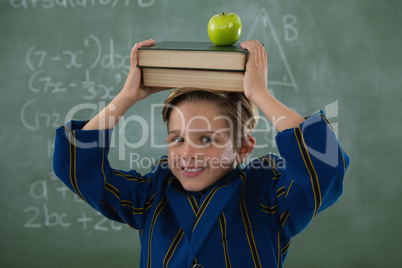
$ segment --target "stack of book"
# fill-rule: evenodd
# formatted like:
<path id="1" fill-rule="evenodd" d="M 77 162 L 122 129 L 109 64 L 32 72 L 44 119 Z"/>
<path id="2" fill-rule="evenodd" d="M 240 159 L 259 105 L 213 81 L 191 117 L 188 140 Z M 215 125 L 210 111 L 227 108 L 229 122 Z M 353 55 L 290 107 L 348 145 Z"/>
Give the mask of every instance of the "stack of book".
<path id="1" fill-rule="evenodd" d="M 142 81 L 145 86 L 166 87 L 174 88 L 185 87 L 203 88 L 227 91 L 243 92 L 243 78 L 244 76 L 247 51 L 242 49 L 238 43 L 231 46 L 216 46 L 209 42 L 182 42 L 164 41 L 150 47 L 140 47 L 139 52 L 138 66 L 142 69 Z"/>

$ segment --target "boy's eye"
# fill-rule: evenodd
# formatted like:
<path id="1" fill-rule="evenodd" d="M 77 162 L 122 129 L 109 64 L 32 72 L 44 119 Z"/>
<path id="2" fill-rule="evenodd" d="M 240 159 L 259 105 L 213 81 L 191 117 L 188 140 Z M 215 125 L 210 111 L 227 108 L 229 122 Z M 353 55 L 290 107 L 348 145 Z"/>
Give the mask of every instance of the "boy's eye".
<path id="1" fill-rule="evenodd" d="M 180 143 L 184 141 L 185 140 L 181 137 L 175 137 L 171 139 L 171 142 L 178 143 Z"/>
<path id="2" fill-rule="evenodd" d="M 210 143 L 214 141 L 212 138 L 208 137 L 203 137 L 202 140 L 202 142 Z"/>

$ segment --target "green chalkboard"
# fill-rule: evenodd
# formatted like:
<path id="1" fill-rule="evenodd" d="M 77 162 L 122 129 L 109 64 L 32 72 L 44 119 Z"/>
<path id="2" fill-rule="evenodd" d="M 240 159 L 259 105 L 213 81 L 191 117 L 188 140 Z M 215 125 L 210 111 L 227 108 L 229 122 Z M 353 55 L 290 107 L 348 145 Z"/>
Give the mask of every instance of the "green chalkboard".
<path id="1" fill-rule="evenodd" d="M 338 203 L 318 216 L 304 232 L 293 239 L 285 267 L 399 267 L 402 260 L 399 250 L 402 246 L 401 215 L 400 211 L 402 184 L 400 162 L 402 158 L 401 131 L 402 74 L 401 54 L 402 0 L 343 0 L 335 1 L 253 0 L 247 1 L 197 0 L 0 0 L 0 60 L 1 119 L 0 146 L 1 150 L 0 225 L 0 267 L 137 267 L 140 252 L 138 233 L 121 224 L 110 222 L 73 196 L 52 173 L 52 158 L 55 129 L 70 119 L 89 119 L 116 95 L 123 86 L 129 67 L 129 53 L 134 43 L 151 37 L 159 41 L 208 41 L 207 24 L 211 16 L 223 11 L 233 11 L 241 17 L 243 24 L 242 40 L 257 39 L 263 42 L 268 52 L 269 70 L 269 88 L 277 98 L 304 116 L 323 108 L 334 127 L 343 147 L 351 157 L 351 165 L 344 182 L 344 194 Z M 143 173 L 147 171 L 151 161 L 164 153 L 165 127 L 160 119 L 161 104 L 169 92 L 164 92 L 152 96 L 136 106 L 137 119 L 127 123 L 124 133 L 125 140 L 119 139 L 117 130 L 110 158 L 114 167 L 127 170 L 133 168 Z M 277 151 L 274 141 L 275 131 L 261 119 L 256 135 L 258 147 L 251 157 Z M 144 128 L 141 120 L 152 123 L 149 128 Z M 129 149 L 127 144 L 138 145 L 136 150 Z"/>

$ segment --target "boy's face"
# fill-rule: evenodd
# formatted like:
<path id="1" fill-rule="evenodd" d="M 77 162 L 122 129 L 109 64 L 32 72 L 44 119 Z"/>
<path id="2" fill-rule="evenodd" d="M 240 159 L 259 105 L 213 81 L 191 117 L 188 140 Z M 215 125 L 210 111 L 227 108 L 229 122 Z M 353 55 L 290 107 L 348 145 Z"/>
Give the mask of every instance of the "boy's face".
<path id="1" fill-rule="evenodd" d="M 167 140 L 169 144 L 168 155 L 170 169 L 175 176 L 180 182 L 185 190 L 190 191 L 201 191 L 207 188 L 222 178 L 228 173 L 233 170 L 237 163 L 236 158 L 237 154 L 234 147 L 232 133 L 230 127 L 232 125 L 228 118 L 220 113 L 215 104 L 203 101 L 196 102 L 184 102 L 180 103 L 171 112 L 169 120 Z"/>

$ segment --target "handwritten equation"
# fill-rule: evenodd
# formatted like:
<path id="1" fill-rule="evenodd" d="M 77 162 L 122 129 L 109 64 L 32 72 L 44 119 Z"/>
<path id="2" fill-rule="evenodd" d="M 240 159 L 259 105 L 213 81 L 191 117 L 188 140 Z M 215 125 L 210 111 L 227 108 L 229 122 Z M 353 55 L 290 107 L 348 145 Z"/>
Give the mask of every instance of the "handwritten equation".
<path id="1" fill-rule="evenodd" d="M 45 228 L 63 228 L 74 227 L 81 228 L 82 231 L 119 231 L 126 227 L 118 222 L 110 221 L 98 212 L 84 205 L 84 201 L 77 196 L 57 178 L 52 170 L 42 179 L 36 180 L 29 185 L 29 196 L 33 199 L 29 206 L 23 209 L 24 217 L 23 227 L 32 229 Z M 47 150 L 45 151 L 50 162 L 53 156 L 54 144 L 53 140 L 47 138 Z M 54 203 L 62 203 L 65 205 L 54 208 Z M 73 211 L 70 206 L 77 206 Z M 70 207 L 70 209 L 63 210 L 64 207 Z"/>
<path id="2" fill-rule="evenodd" d="M 78 49 L 63 49 L 56 52 L 47 50 L 33 45 L 28 48 L 25 57 L 25 63 L 30 72 L 29 78 L 27 80 L 27 88 L 30 92 L 38 95 L 38 98 L 33 98 L 26 101 L 21 108 L 20 113 L 20 118 L 22 123 L 25 128 L 33 132 L 46 128 L 55 128 L 64 123 L 59 112 L 50 112 L 41 106 L 39 99 L 44 95 L 51 95 L 76 96 L 86 102 L 93 100 L 108 102 L 114 98 L 121 89 L 128 74 L 130 66 L 130 60 L 129 49 L 125 55 L 116 52 L 114 39 L 109 39 L 104 45 L 95 35 L 90 35 L 84 39 Z"/>
<path id="3" fill-rule="evenodd" d="M 75 45 L 75 49 L 67 48 L 42 48 L 38 45 L 33 45 L 27 48 L 25 55 L 25 64 L 28 71 L 26 78 L 26 91 L 31 93 L 29 98 L 25 100 L 20 110 L 20 120 L 24 128 L 31 132 L 54 132 L 56 128 L 65 123 L 61 110 L 50 110 L 42 101 L 58 95 L 68 98 L 72 96 L 88 103 L 92 100 L 109 102 L 120 90 L 128 74 L 130 66 L 130 50 L 124 55 L 116 51 L 114 39 L 109 39 L 103 42 L 97 37 L 91 34 Z M 124 225 L 108 220 L 99 213 L 83 205 L 83 201 L 71 192 L 55 175 L 53 171 L 49 171 L 48 175 L 31 183 L 29 187 L 29 195 L 32 201 L 22 210 L 24 217 L 22 226 L 29 229 L 48 228 L 78 228 L 85 232 L 96 231 L 119 231 L 125 229 Z M 40 146 L 47 163 L 52 163 L 54 145 L 54 139 L 48 137 Z M 101 4 L 114 3 L 119 1 L 71 1 L 67 3 L 93 3 L 97 2 Z M 33 6 L 52 1 L 29 1 Z M 24 1 L 13 1 L 15 5 Z M 54 3 L 62 3 L 62 1 L 54 1 Z M 57 207 L 58 203 L 65 204 Z M 76 209 L 70 210 L 73 205 Z"/>
<path id="4" fill-rule="evenodd" d="M 50 55 L 48 51 L 39 49 L 34 46 L 31 46 L 26 53 L 26 63 L 29 69 L 33 71 L 42 68 L 49 62 L 60 62 L 62 67 L 67 68 L 65 69 L 76 68 L 80 69 L 85 68 L 93 69 L 99 65 L 104 68 L 114 69 L 125 68 L 129 68 L 130 66 L 129 55 L 121 55 L 115 52 L 114 42 L 113 38 L 109 40 L 109 50 L 106 55 L 102 55 L 103 51 L 103 47 L 101 41 L 95 35 L 89 35 L 89 37 L 83 40 L 83 48 L 75 50 L 63 50 L 57 55 Z"/>
<path id="5" fill-rule="evenodd" d="M 10 0 L 10 4 L 13 8 L 20 9 L 42 9 L 65 8 L 89 8 L 99 6 L 110 7 L 114 8 L 120 5 L 127 7 L 135 1 L 129 0 Z M 152 6 L 156 0 L 137 0 L 137 6 L 144 8 Z"/>
<path id="6" fill-rule="evenodd" d="M 115 95 L 111 93 L 115 91 L 115 86 L 109 86 L 104 84 L 98 83 L 90 78 L 90 73 L 88 69 L 86 69 L 85 74 L 82 81 L 76 82 L 66 82 L 56 81 L 52 75 L 46 74 L 46 72 L 42 70 L 35 71 L 31 76 L 28 82 L 28 86 L 29 90 L 35 93 L 47 93 L 51 94 L 64 93 L 73 89 L 79 88 L 82 92 L 81 97 L 85 100 L 91 100 L 97 97 L 103 100 L 108 99 L 113 99 Z M 120 84 L 123 76 L 120 74 L 115 74 L 115 82 Z"/>
<path id="7" fill-rule="evenodd" d="M 103 92 L 100 97 L 102 99 L 110 99 L 114 97 L 109 95 L 115 87 L 102 84 L 98 84 L 90 78 L 90 70 L 98 67 L 110 70 L 113 74 L 113 83 L 119 83 L 123 82 L 128 73 L 130 66 L 130 55 L 121 55 L 115 51 L 114 42 L 113 38 L 109 40 L 109 49 L 105 52 L 99 39 L 95 35 L 91 35 L 83 41 L 83 49 L 71 50 L 64 50 L 55 55 L 51 55 L 48 51 L 32 46 L 28 49 L 25 59 L 27 67 L 33 72 L 28 81 L 28 88 L 35 93 L 51 93 L 49 94 L 64 93 L 70 89 L 79 87 L 88 93 L 82 95 L 82 99 L 89 100 L 98 97 L 97 91 Z M 74 69 L 84 71 L 80 72 L 83 76 L 81 81 L 57 81 L 49 72 L 54 73 L 55 68 L 59 70 L 63 68 L 68 71 Z"/>

